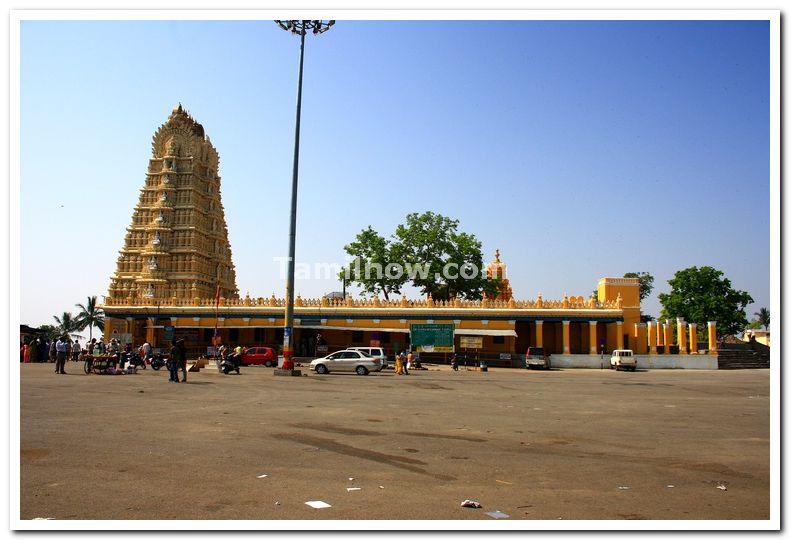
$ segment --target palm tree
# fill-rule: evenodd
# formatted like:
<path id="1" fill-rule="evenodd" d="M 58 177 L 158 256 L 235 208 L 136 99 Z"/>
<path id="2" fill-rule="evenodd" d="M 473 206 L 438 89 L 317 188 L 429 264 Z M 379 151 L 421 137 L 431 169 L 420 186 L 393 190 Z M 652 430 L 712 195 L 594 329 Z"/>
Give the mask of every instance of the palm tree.
<path id="1" fill-rule="evenodd" d="M 70 312 L 64 312 L 60 318 L 53 316 L 53 317 L 58 325 L 58 333 L 62 335 L 69 335 L 73 331 L 78 330 L 77 322 Z"/>
<path id="2" fill-rule="evenodd" d="M 97 296 L 88 296 L 86 305 L 76 304 L 80 311 L 76 319 L 77 325 L 76 330 L 83 331 L 87 326 L 89 329 L 89 342 L 92 338 L 92 331 L 93 327 L 97 327 L 100 331 L 104 332 L 104 325 L 105 315 L 102 309 L 97 308 Z"/>
<path id="3" fill-rule="evenodd" d="M 754 313 L 757 317 L 759 322 L 764 328 L 764 330 L 768 330 L 768 327 L 770 323 L 770 312 L 766 307 L 762 307 L 759 312 Z"/>

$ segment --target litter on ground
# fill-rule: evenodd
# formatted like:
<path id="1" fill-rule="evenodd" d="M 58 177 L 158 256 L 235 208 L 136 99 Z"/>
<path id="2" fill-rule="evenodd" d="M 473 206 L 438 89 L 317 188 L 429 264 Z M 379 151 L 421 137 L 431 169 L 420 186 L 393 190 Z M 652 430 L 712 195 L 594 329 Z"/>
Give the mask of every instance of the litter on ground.
<path id="1" fill-rule="evenodd" d="M 462 507 L 477 508 L 481 508 L 482 506 L 479 502 L 471 500 L 464 500 L 461 504 Z"/>
<path id="2" fill-rule="evenodd" d="M 362 489 L 359 487 L 350 487 L 346 489 L 349 492 L 354 491 L 358 491 Z"/>
<path id="3" fill-rule="evenodd" d="M 715 487 L 721 490 L 726 491 L 727 491 L 727 486 L 723 485 L 725 484 L 720 484 Z"/>
<path id="4" fill-rule="evenodd" d="M 261 479 L 264 478 L 265 478 L 269 475 L 265 474 L 264 474 L 257 476 L 257 478 Z"/>
<path id="5" fill-rule="evenodd" d="M 618 489 L 623 490 L 628 490 L 632 487 L 626 486 L 619 486 Z"/>
<path id="6" fill-rule="evenodd" d="M 509 485 L 510 485 L 514 484 L 511 482 L 500 480 L 498 479 L 494 480 L 498 483 Z"/>
<path id="7" fill-rule="evenodd" d="M 323 508 L 327 508 L 331 507 L 331 505 L 323 501 L 309 501 L 304 503 L 314 508 L 318 509 Z"/>
<path id="8" fill-rule="evenodd" d="M 492 512 L 487 512 L 486 514 L 496 519 L 503 518 L 509 518 L 509 515 L 506 514 L 499 511 L 494 511 Z"/>

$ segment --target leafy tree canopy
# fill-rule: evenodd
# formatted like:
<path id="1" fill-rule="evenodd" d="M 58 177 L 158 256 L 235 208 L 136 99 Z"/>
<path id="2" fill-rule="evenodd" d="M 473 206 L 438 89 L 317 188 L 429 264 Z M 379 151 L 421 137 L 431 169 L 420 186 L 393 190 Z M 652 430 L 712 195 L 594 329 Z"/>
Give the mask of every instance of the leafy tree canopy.
<path id="1" fill-rule="evenodd" d="M 742 331 L 748 323 L 746 318 L 745 307 L 754 301 L 747 292 L 732 289 L 730 280 L 724 277 L 723 272 L 708 266 L 699 268 L 692 267 L 676 272 L 673 278 L 667 282 L 671 287 L 670 293 L 658 295 L 662 308 L 660 319 L 683 317 L 688 322 L 698 323 L 698 329 L 702 332 L 708 321 L 716 321 L 718 335 L 735 335 Z"/>
<path id="2" fill-rule="evenodd" d="M 446 300 L 456 297 L 474 299 L 481 299 L 485 287 L 493 291 L 497 288 L 486 277 L 482 265 L 481 244 L 474 235 L 458 231 L 458 221 L 432 212 L 407 214 L 405 223 L 398 225 L 390 240 L 385 239 L 370 227 L 358 234 L 355 241 L 345 247 L 346 252 L 354 259 L 346 269 L 349 276 L 364 292 L 375 295 L 381 292 L 387 299 L 391 293 L 399 293 L 405 284 L 410 283 L 421 290 L 424 295 L 430 294 L 435 300 Z M 383 270 L 382 275 L 370 271 L 366 277 L 366 263 Z"/>
<path id="3" fill-rule="evenodd" d="M 385 239 L 369 226 L 358 234 L 353 242 L 345 246 L 345 250 L 353 259 L 346 268 L 342 270 L 339 277 L 357 284 L 366 294 L 375 295 L 382 293 L 385 299 L 389 299 L 391 294 L 398 294 L 408 279 L 404 276 L 395 277 L 395 273 L 387 266 L 393 261 L 392 248 L 391 242 Z"/>

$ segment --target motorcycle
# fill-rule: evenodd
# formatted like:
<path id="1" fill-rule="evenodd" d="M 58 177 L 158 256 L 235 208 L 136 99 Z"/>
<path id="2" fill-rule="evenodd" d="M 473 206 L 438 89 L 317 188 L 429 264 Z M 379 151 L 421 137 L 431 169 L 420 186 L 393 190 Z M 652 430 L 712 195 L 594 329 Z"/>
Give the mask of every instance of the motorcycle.
<path id="1" fill-rule="evenodd" d="M 237 374 L 240 374 L 241 356 L 234 354 L 230 354 L 218 361 L 218 371 L 226 375 L 230 372 L 235 370 Z"/>
<path id="2" fill-rule="evenodd" d="M 158 371 L 161 367 L 166 367 L 168 363 L 168 359 L 164 355 L 160 354 L 153 355 L 152 353 L 146 360 L 151 366 L 153 370 Z"/>
<path id="3" fill-rule="evenodd" d="M 146 370 L 146 364 L 144 360 L 140 356 L 140 355 L 135 352 L 131 353 L 124 353 L 124 364 L 128 363 L 131 366 L 136 368 L 141 367 Z"/>

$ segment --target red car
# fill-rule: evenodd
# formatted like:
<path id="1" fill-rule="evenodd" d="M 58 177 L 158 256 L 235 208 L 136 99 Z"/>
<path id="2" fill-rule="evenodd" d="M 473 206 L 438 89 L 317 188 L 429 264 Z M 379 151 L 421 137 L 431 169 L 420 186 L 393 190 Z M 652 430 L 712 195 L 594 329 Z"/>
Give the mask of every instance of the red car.
<path id="1" fill-rule="evenodd" d="M 241 365 L 262 364 L 268 367 L 276 366 L 278 361 L 275 351 L 271 347 L 256 346 L 245 349 L 242 354 Z"/>

